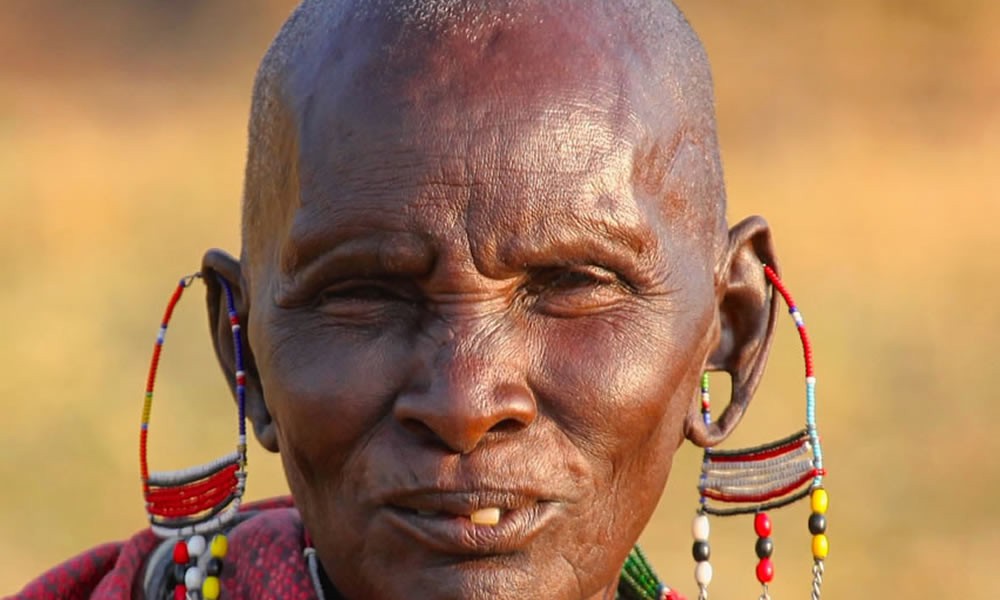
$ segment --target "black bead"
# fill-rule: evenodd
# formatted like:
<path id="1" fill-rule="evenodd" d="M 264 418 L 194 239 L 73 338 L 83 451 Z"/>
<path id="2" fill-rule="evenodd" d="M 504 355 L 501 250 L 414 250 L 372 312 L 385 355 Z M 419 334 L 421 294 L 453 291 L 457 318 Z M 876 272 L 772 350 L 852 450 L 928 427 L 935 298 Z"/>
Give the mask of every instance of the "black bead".
<path id="1" fill-rule="evenodd" d="M 696 562 L 701 562 L 709 560 L 710 556 L 710 547 L 707 541 L 695 541 L 692 547 L 692 553 L 693 557 Z"/>
<path id="2" fill-rule="evenodd" d="M 206 566 L 206 573 L 208 576 L 212 576 L 216 577 L 220 576 L 223 570 L 223 561 L 217 557 L 212 557 L 208 562 Z"/>
<path id="3" fill-rule="evenodd" d="M 826 529 L 826 517 L 822 514 L 816 513 L 812 513 L 808 521 L 809 531 L 814 535 L 825 533 Z"/>
<path id="4" fill-rule="evenodd" d="M 773 543 L 770 537 L 761 537 L 757 539 L 755 547 L 756 554 L 759 559 L 770 558 L 773 552 Z"/>
<path id="5" fill-rule="evenodd" d="M 185 580 L 185 574 L 187 569 L 187 565 L 177 564 L 176 563 L 173 565 L 172 574 L 173 582 L 176 584 L 183 584 Z"/>

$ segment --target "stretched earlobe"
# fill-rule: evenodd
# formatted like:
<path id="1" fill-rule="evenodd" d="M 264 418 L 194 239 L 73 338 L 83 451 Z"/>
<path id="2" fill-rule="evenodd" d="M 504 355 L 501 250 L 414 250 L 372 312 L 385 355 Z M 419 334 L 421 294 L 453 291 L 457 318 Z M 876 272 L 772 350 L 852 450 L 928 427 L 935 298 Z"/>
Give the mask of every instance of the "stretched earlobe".
<path id="1" fill-rule="evenodd" d="M 207 287 L 207 307 L 213 344 L 220 366 L 235 397 L 235 349 L 222 288 L 216 277 L 220 277 L 228 283 L 233 295 L 237 313 L 244 332 L 241 349 L 246 373 L 246 406 L 247 416 L 253 425 L 255 434 L 262 446 L 273 453 L 278 451 L 277 435 L 274 424 L 265 404 L 260 380 L 253 353 L 249 343 L 249 305 L 239 261 L 222 250 L 212 249 L 205 253 L 202 263 L 203 278 Z"/>
<path id="2" fill-rule="evenodd" d="M 685 436 L 698 446 L 711 447 L 725 440 L 739 423 L 763 376 L 778 312 L 778 296 L 772 293 L 763 268 L 766 263 L 777 269 L 770 229 L 761 217 L 750 217 L 730 229 L 727 249 L 719 268 L 717 278 L 718 315 L 720 332 L 718 345 L 708 358 L 706 371 L 726 371 L 732 377 L 732 393 L 730 401 L 716 421 L 707 424 L 701 413 L 700 401 L 692 402 L 686 421 Z"/>

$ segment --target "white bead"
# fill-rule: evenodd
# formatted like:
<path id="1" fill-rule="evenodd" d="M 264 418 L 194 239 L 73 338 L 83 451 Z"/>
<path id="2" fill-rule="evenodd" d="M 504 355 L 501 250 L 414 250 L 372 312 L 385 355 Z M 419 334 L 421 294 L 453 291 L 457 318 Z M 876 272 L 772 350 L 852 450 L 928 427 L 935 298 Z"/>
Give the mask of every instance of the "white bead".
<path id="1" fill-rule="evenodd" d="M 692 535 L 696 541 L 708 541 L 709 537 L 710 529 L 708 516 L 703 514 L 698 514 L 694 519 L 692 523 Z"/>
<path id="2" fill-rule="evenodd" d="M 204 579 L 204 575 L 200 568 L 196 567 L 191 567 L 186 570 L 184 580 L 185 586 L 190 590 L 200 589 Z"/>
<path id="3" fill-rule="evenodd" d="M 695 573 L 695 578 L 697 583 L 702 586 L 707 586 L 712 581 L 713 571 L 711 564 L 707 561 L 702 561 L 697 563 Z"/>
<path id="4" fill-rule="evenodd" d="M 188 551 L 190 556 L 195 557 L 201 556 L 204 552 L 206 548 L 206 539 L 201 535 L 194 535 L 188 540 L 187 545 Z"/>

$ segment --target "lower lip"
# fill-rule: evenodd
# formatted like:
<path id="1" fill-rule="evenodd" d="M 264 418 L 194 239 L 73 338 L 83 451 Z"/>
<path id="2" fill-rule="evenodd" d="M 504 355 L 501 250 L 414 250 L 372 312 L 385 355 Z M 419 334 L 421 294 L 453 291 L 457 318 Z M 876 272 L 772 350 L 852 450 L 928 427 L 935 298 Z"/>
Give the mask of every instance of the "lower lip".
<path id="1" fill-rule="evenodd" d="M 385 513 L 390 522 L 421 544 L 435 551 L 447 554 L 484 556 L 511 553 L 526 548 L 557 513 L 555 504 L 550 502 L 540 502 L 531 506 L 505 511 L 497 524 L 492 526 L 475 524 L 467 517 L 451 515 L 423 515 L 404 509 L 386 506 Z"/>

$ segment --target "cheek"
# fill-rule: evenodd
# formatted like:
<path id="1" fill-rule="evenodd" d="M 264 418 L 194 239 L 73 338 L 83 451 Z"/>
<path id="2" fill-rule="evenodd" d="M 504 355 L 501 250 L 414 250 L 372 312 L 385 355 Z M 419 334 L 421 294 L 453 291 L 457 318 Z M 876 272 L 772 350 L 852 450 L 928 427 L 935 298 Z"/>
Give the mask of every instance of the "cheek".
<path id="1" fill-rule="evenodd" d="M 683 320 L 671 316 L 671 309 L 645 309 L 617 315 L 613 318 L 577 327 L 575 323 L 550 327 L 538 377 L 539 392 L 554 405 L 552 413 L 564 430 L 578 434 L 583 447 L 607 448 L 624 443 L 637 444 L 646 440 L 644 435 L 659 429 L 661 425 L 672 425 L 676 414 L 686 414 L 679 408 L 685 408 L 698 383 L 698 372 L 705 353 L 702 341 L 702 318 Z"/>
<path id="2" fill-rule="evenodd" d="M 683 439 L 684 418 L 697 390 L 699 373 L 707 351 L 703 340 L 712 312 L 689 314 L 689 318 L 678 318 L 677 306 L 640 309 L 579 328 L 569 322 L 549 328 L 536 388 L 549 407 L 551 416 L 589 463 L 595 487 L 609 504 L 616 505 L 653 494 L 647 503 L 651 512 L 669 473 L 672 455 Z"/>
<path id="3" fill-rule="evenodd" d="M 399 336 L 384 332 L 378 336 L 367 335 L 363 332 L 327 326 L 318 319 L 291 315 L 275 318 L 267 323 L 260 340 L 271 351 L 258 359 L 266 404 L 278 430 L 281 449 L 290 478 L 295 470 L 310 485 L 338 477 L 343 466 L 377 429 L 391 409 L 392 397 L 406 376 L 409 343 Z"/>

